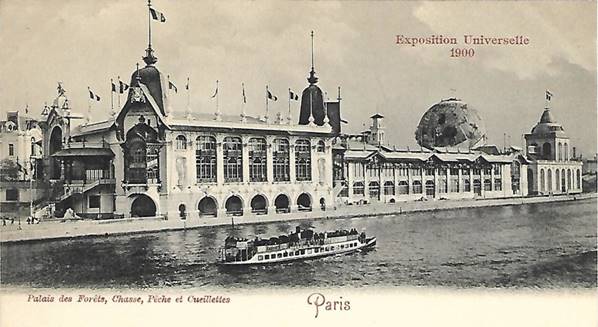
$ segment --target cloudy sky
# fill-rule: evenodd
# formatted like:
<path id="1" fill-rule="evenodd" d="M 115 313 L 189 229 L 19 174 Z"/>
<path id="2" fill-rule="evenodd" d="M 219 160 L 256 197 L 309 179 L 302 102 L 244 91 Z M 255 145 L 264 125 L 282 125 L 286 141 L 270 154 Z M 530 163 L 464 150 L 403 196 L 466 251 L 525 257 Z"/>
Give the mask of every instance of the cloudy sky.
<path id="1" fill-rule="evenodd" d="M 539 118 L 545 104 L 544 93 L 547 88 L 554 94 L 552 104 L 554 117 L 563 124 L 573 143 L 587 155 L 596 151 L 596 2 L 386 2 L 304 2 L 230 1 L 225 2 L 153 0 L 154 7 L 166 15 L 167 23 L 153 23 L 153 46 L 159 59 L 157 67 L 177 84 L 180 93 L 174 97 L 174 109 L 183 111 L 186 105 L 184 87 L 187 76 L 191 79 L 190 101 L 194 111 L 214 112 L 215 104 L 211 98 L 216 80 L 220 80 L 220 105 L 223 112 L 240 114 L 242 81 L 246 86 L 248 114 L 264 114 L 264 88 L 267 83 L 273 93 L 285 99 L 288 87 L 299 93 L 305 86 L 310 66 L 310 31 L 315 30 L 316 69 L 322 88 L 335 98 L 337 86 L 342 86 L 342 116 L 351 123 L 343 126 L 346 132 L 359 132 L 372 113 L 379 112 L 385 115 L 389 142 L 402 147 L 415 145 L 414 130 L 425 110 L 443 98 L 458 96 L 478 110 L 488 130 L 489 142 L 502 146 L 505 132 L 516 146 Z M 92 108 L 92 119 L 106 119 L 110 110 L 110 79 L 120 76 L 128 82 L 147 45 L 147 8 L 145 0 L 62 0 L 1 0 L 0 5 L 0 73 L 0 112 L 23 109 L 27 103 L 31 111 L 39 114 L 45 101 L 50 103 L 55 96 L 57 80 L 62 82 L 76 112 L 87 113 L 87 86 L 96 91 L 103 99 Z M 461 38 L 463 34 L 505 37 L 524 35 L 531 40 L 527 47 L 474 47 L 474 58 L 450 58 L 450 46 L 409 47 L 396 45 L 396 34 L 425 37 L 436 34 Z M 271 105 L 271 110 L 286 112 L 289 104 L 279 101 Z M 296 119 L 299 109 L 293 108 Z"/>

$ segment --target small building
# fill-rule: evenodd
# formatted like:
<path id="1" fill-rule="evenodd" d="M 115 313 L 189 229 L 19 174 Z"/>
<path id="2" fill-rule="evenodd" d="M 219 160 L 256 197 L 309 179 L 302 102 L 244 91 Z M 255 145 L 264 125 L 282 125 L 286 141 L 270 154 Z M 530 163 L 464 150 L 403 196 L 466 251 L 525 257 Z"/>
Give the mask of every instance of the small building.
<path id="1" fill-rule="evenodd" d="M 525 134 L 526 146 L 526 155 L 530 162 L 527 173 L 528 177 L 528 181 L 529 193 L 542 195 L 580 193 L 582 192 L 582 162 L 573 154 L 574 149 L 571 144 L 569 138 L 566 134 L 563 127 L 554 118 L 548 105 L 542 114 L 539 122 L 534 126 L 529 134 Z"/>

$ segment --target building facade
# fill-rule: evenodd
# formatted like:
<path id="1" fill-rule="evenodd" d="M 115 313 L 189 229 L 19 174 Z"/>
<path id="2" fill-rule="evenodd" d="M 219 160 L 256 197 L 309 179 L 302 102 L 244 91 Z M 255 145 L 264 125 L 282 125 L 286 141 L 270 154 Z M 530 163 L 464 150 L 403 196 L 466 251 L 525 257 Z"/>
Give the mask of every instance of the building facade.
<path id="1" fill-rule="evenodd" d="M 214 114 L 202 114 L 191 111 L 183 113 L 173 111 L 169 99 L 167 80 L 155 65 L 157 60 L 149 47 L 144 58 L 146 66 L 133 72 L 128 96 L 125 105 L 107 121 L 83 124 L 71 129 L 72 117 L 64 89 L 46 117 L 44 145 L 48 154 L 46 158 L 47 176 L 54 186 L 54 199 L 63 211 L 70 207 L 79 216 L 96 218 L 165 216 L 171 218 L 221 217 L 226 215 L 281 214 L 304 210 L 328 210 L 334 205 L 332 167 L 332 142 L 335 135 L 324 108 L 322 92 L 315 84 L 317 80 L 313 66 L 308 80 L 310 84 L 303 93 L 301 107 L 309 116 L 307 121 L 297 124 L 279 119 L 272 123 L 267 117 L 259 119 L 244 115 L 238 116 L 223 115 L 218 109 Z"/>

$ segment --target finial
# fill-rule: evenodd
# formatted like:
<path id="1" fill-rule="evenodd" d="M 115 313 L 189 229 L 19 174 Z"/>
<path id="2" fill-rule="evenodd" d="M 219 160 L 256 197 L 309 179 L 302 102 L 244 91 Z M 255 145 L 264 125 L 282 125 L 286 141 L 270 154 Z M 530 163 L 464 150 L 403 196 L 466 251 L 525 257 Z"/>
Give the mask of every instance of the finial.
<path id="1" fill-rule="evenodd" d="M 328 97 L 326 91 L 324 94 L 324 117 L 323 122 L 324 124 L 328 124 L 329 123 L 329 119 L 327 109 L 327 105 Z"/>
<path id="2" fill-rule="evenodd" d="M 318 82 L 318 78 L 315 75 L 314 55 L 314 33 L 312 30 L 310 34 L 311 36 L 311 69 L 309 78 L 307 79 L 310 84 L 315 84 Z"/>
<path id="3" fill-rule="evenodd" d="M 146 55 L 142 58 L 147 65 L 152 65 L 156 63 L 158 58 L 153 55 L 153 50 L 151 44 L 151 19 L 152 21 L 151 12 L 151 0 L 148 0 L 148 47 L 146 50 Z"/>
<path id="4" fill-rule="evenodd" d="M 139 72 L 139 63 L 136 63 L 136 79 L 139 83 L 141 79 Z"/>
<path id="5" fill-rule="evenodd" d="M 341 88 L 342 87 L 338 86 L 338 93 L 337 100 L 340 102 L 342 100 L 341 95 Z"/>

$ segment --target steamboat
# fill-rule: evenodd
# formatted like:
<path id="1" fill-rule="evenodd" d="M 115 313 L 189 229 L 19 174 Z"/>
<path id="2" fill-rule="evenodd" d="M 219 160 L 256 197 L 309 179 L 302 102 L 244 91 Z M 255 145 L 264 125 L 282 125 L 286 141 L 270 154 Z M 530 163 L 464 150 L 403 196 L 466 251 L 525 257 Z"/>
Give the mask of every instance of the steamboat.
<path id="1" fill-rule="evenodd" d="M 310 229 L 302 230 L 297 226 L 295 232 L 267 239 L 256 238 L 252 240 L 230 236 L 225 239 L 225 247 L 220 249 L 220 255 L 219 264 L 229 266 L 256 265 L 311 259 L 342 254 L 347 254 L 373 248 L 377 242 L 375 237 L 366 237 L 365 232 L 358 233 L 356 229 L 317 233 Z"/>

